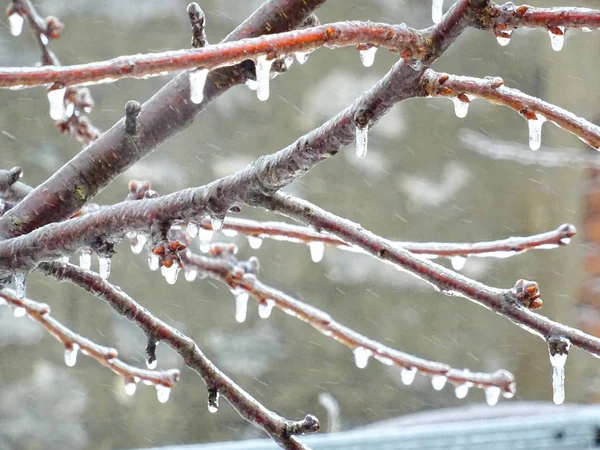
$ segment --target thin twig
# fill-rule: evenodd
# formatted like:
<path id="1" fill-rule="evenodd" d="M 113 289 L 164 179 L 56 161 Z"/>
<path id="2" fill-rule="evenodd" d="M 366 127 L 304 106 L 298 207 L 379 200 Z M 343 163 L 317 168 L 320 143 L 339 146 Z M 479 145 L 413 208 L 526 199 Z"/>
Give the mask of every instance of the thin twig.
<path id="1" fill-rule="evenodd" d="M 0 292 L 0 303 L 7 303 L 15 309 L 15 315 L 25 315 L 44 326 L 49 333 L 65 346 L 65 362 L 71 366 L 75 364 L 78 351 L 95 360 L 123 378 L 126 384 L 142 382 L 156 386 L 158 391 L 168 392 L 164 389 L 171 389 L 179 379 L 180 371 L 176 369 L 164 370 L 150 370 L 142 369 L 129 365 L 118 359 L 118 353 L 116 349 L 102 346 L 95 343 L 71 330 L 50 316 L 50 306 L 27 299 L 18 299 L 13 291 L 7 289 Z"/>

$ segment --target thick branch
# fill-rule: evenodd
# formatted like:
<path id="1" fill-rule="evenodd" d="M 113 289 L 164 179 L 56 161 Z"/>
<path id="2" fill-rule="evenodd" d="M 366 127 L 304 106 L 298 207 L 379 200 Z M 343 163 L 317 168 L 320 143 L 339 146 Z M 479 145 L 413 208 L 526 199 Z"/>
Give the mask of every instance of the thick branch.
<path id="1" fill-rule="evenodd" d="M 576 136 L 596 150 L 600 149 L 600 127 L 568 111 L 537 98 L 523 93 L 515 89 L 505 87 L 502 80 L 498 78 L 483 79 L 438 73 L 428 69 L 424 74 L 423 79 L 428 95 L 455 98 L 462 102 L 468 103 L 470 99 L 466 96 L 471 96 L 481 98 L 495 104 L 506 106 L 521 114 L 527 120 L 549 120 L 561 128 Z"/>
<path id="2" fill-rule="evenodd" d="M 231 87 L 247 80 L 253 73 L 253 67 L 243 63 L 237 66 L 213 71 L 208 78 L 204 92 L 204 101 L 197 105 L 189 100 L 189 75 L 182 74 L 171 81 L 142 106 L 142 111 L 138 119 L 139 132 L 133 140 L 125 134 L 124 118 L 56 172 L 51 178 L 37 187 L 29 197 L 0 218 L 0 239 L 23 234 L 43 225 L 70 217 L 119 174 L 151 152 L 167 139 L 187 128 L 195 116 L 209 103 Z M 227 37 L 225 41 L 233 41 L 265 34 L 288 31 L 302 24 L 326 0 L 268 0 L 249 18 Z"/>
<path id="3" fill-rule="evenodd" d="M 199 374 L 206 384 L 210 392 L 215 390 L 226 398 L 242 417 L 265 431 L 281 446 L 288 449 L 302 449 L 307 448 L 295 439 L 293 435 L 318 431 L 318 421 L 311 415 L 300 421 L 290 421 L 269 410 L 260 403 L 223 373 L 207 358 L 194 341 L 158 318 L 122 291 L 101 279 L 98 275 L 69 264 L 58 263 L 40 265 L 40 270 L 60 281 L 69 281 L 81 287 L 106 302 L 121 315 L 134 323 L 148 335 L 166 343 L 182 357 L 187 366 Z"/>
<path id="4" fill-rule="evenodd" d="M 48 332 L 65 346 L 65 363 L 71 366 L 75 364 L 78 351 L 94 359 L 111 370 L 116 374 L 124 378 L 125 383 L 136 383 L 140 381 L 157 386 L 158 391 L 160 387 L 171 389 L 179 379 L 181 373 L 177 369 L 154 371 L 137 368 L 129 365 L 118 359 L 118 354 L 117 350 L 99 345 L 77 334 L 50 316 L 50 306 L 27 299 L 18 299 L 11 290 L 2 290 L 0 294 L 0 304 L 5 302 L 15 308 L 15 315 L 27 315 L 33 320 L 44 326 Z"/>
<path id="5" fill-rule="evenodd" d="M 265 197 L 261 203 L 265 208 L 285 215 L 323 231 L 330 233 L 351 244 L 359 247 L 375 257 L 391 264 L 428 282 L 437 290 L 447 295 L 464 297 L 505 317 L 525 330 L 546 340 L 553 336 L 561 336 L 571 341 L 572 345 L 580 348 L 600 358 L 600 339 L 578 330 L 553 321 L 537 314 L 524 307 L 521 299 L 524 283 L 526 293 L 538 300 L 539 294 L 535 283 L 518 281 L 513 289 L 498 289 L 473 280 L 433 262 L 419 257 L 401 248 L 394 247 L 388 242 L 348 220 L 338 217 L 302 200 L 296 199 L 284 194 L 279 193 L 271 197 Z"/>

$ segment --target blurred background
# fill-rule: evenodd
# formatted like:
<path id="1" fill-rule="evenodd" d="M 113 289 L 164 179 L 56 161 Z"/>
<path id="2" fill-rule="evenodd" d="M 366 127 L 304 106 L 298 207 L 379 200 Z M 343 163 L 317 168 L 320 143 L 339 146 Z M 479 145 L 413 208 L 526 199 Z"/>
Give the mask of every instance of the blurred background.
<path id="1" fill-rule="evenodd" d="M 524 153 L 528 134 L 525 121 L 513 111 L 475 99 L 466 118 L 458 120 L 448 99 L 417 99 L 398 104 L 369 134 L 369 152 L 361 161 L 350 146 L 290 186 L 289 191 L 390 239 L 422 241 L 476 241 L 539 233 L 571 221 L 582 231 L 590 173 L 581 167 L 547 167 L 493 159 L 472 149 L 500 141 Z M 317 400 L 323 392 L 339 401 L 342 430 L 413 412 L 484 402 L 484 392 L 474 389 L 465 400 L 458 400 L 450 387 L 436 393 L 427 378 L 419 375 L 412 386 L 402 386 L 399 369 L 372 362 L 363 371 L 355 367 L 352 351 L 276 309 L 268 320 L 260 319 L 252 302 L 245 324 L 234 321 L 234 298 L 225 286 L 206 279 L 188 283 L 182 275 L 174 287 L 148 268 L 146 255 L 132 255 L 128 243 L 119 244 L 110 280 L 161 318 L 193 338 L 216 364 L 264 405 L 291 419 L 315 413 L 327 429 L 327 413 Z M 83 355 L 72 369 L 63 364 L 63 347 L 31 320 L 14 318 L 8 308 L 0 308 L 0 449 L 91 449 L 132 448 L 249 438 L 261 435 L 224 401 L 217 415 L 207 412 L 205 385 L 167 346 L 158 345 L 158 368 L 180 368 L 183 375 L 167 404 L 158 403 L 154 388 L 141 385 L 133 398 L 124 394 L 122 379 Z M 243 260 L 255 254 L 261 261 L 263 281 L 329 313 L 342 323 L 389 346 L 426 358 L 477 371 L 511 370 L 517 377 L 518 393 L 512 401 L 551 400 L 551 369 L 545 344 L 507 321 L 461 298 L 444 297 L 421 282 L 371 258 L 327 248 L 322 263 L 312 263 L 307 246 L 266 240 L 260 250 L 252 250 L 243 236 L 236 238 Z M 123 200 L 130 179 L 148 179 L 160 194 L 200 185 L 236 171 L 262 155 L 279 150 L 347 106 L 388 70 L 397 57 L 381 49 L 372 68 L 364 69 L 355 48 L 315 51 L 304 66 L 294 65 L 288 73 L 271 82 L 271 99 L 261 103 L 247 87 L 234 87 L 200 114 L 192 125 L 118 178 L 94 200 L 105 205 Z M 501 76 L 509 86 L 540 97 L 596 122 L 600 114 L 596 83 L 599 66 L 600 34 L 568 31 L 563 51 L 553 52 L 545 30 L 516 30 L 508 47 L 500 47 L 492 34 L 469 29 L 434 66 L 439 71 L 476 76 Z M 57 16 L 67 25 L 62 38 L 50 44 L 63 64 L 85 63 L 121 55 L 187 48 L 191 39 L 184 0 L 111 0 L 35 1 L 40 14 Z M 510 259 L 469 259 L 463 273 L 496 287 L 510 287 L 520 278 L 539 281 L 544 299 L 543 314 L 567 324 L 595 327 L 593 301 L 583 308 L 580 292 L 589 280 L 584 268 L 585 251 L 593 247 L 580 235 L 568 246 L 552 251 L 532 251 Z M 76 141 L 58 133 L 47 111 L 46 90 L 39 88 L 20 91 L 0 90 L 0 151 L 2 168 L 22 165 L 26 184 L 38 185 L 82 149 Z M 74 287 L 34 274 L 28 282 L 28 297 L 50 304 L 54 316 L 76 331 L 100 344 L 116 347 L 124 361 L 144 367 L 144 334 L 98 299 Z M 431 26 L 431 3 L 417 0 L 330 1 L 317 12 L 321 21 L 362 20 L 393 22 L 420 28 Z M 96 105 L 89 118 L 104 131 L 122 117 L 126 100 L 146 101 L 170 76 L 91 87 Z M 575 348 L 567 361 L 566 402 L 594 402 L 600 395 L 599 362 Z M 261 0 L 207 0 L 200 3 L 207 16 L 209 42 L 217 43 L 260 5 Z M 34 66 L 41 55 L 27 25 L 20 37 L 11 36 L 4 17 L 0 29 L 0 66 Z M 550 124 L 544 126 L 541 151 L 582 153 L 588 151 L 578 139 Z M 266 220 L 282 220 L 264 211 L 244 209 L 242 216 Z M 572 6 L 566 0 L 531 0 L 534 6 Z M 478 133 L 470 145 L 460 138 L 467 130 Z M 594 0 L 577 0 L 577 6 L 598 7 Z"/>

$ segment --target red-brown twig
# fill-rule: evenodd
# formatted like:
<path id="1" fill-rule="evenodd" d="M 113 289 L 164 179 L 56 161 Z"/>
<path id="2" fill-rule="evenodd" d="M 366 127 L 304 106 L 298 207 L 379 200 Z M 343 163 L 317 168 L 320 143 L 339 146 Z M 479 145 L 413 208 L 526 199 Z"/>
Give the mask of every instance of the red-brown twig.
<path id="1" fill-rule="evenodd" d="M 39 265 L 40 270 L 60 281 L 69 281 L 81 287 L 106 302 L 120 314 L 134 323 L 148 335 L 157 341 L 163 341 L 173 348 L 190 368 L 199 374 L 206 384 L 209 391 L 209 407 L 218 409 L 218 393 L 226 398 L 242 417 L 265 431 L 282 447 L 288 449 L 303 449 L 307 448 L 293 436 L 296 435 L 314 432 L 319 428 L 318 420 L 310 414 L 300 421 L 288 420 L 269 410 L 240 387 L 214 365 L 204 354 L 193 340 L 159 319 L 120 289 L 103 280 L 96 274 L 69 264 L 59 263 L 44 264 Z"/>
<path id="2" fill-rule="evenodd" d="M 524 305 L 534 309 L 542 305 L 536 283 L 519 280 L 512 289 L 498 289 L 473 280 L 433 262 L 412 254 L 404 249 L 392 246 L 389 242 L 364 229 L 352 222 L 329 213 L 308 202 L 279 193 L 271 197 L 264 197 L 260 203 L 267 209 L 277 212 L 332 234 L 349 243 L 358 246 L 370 254 L 401 269 L 409 272 L 428 282 L 437 290 L 447 295 L 465 297 L 507 318 L 527 331 L 546 340 L 555 337 L 566 338 L 575 346 L 584 350 L 595 356 L 600 358 L 600 339 L 532 312 Z M 522 296 L 525 292 L 533 302 L 523 302 Z"/>
<path id="3" fill-rule="evenodd" d="M 600 127 L 568 111 L 537 98 L 523 93 L 515 89 L 504 87 L 502 79 L 496 78 L 483 79 L 439 73 L 427 69 L 423 77 L 424 86 L 430 96 L 439 96 L 455 98 L 459 101 L 467 104 L 471 100 L 468 96 L 481 98 L 495 104 L 506 106 L 521 114 L 527 121 L 533 121 L 547 119 L 566 131 L 570 132 L 595 149 L 600 149 Z"/>
<path id="4" fill-rule="evenodd" d="M 53 336 L 65 346 L 65 363 L 71 367 L 75 364 L 78 351 L 95 360 L 123 378 L 126 385 L 134 384 L 140 381 L 153 385 L 157 388 L 158 398 L 163 402 L 167 400 L 170 390 L 180 378 L 180 371 L 176 369 L 155 371 L 142 369 L 129 365 L 118 359 L 117 349 L 101 346 L 77 334 L 50 316 L 50 306 L 27 299 L 18 299 L 13 292 L 7 289 L 0 292 L 0 304 L 5 302 L 15 308 L 15 316 L 28 315 L 31 319 L 41 324 Z M 131 393 L 135 390 L 130 388 L 127 392 Z"/>
<path id="5" fill-rule="evenodd" d="M 442 363 L 423 359 L 391 348 L 364 336 L 334 320 L 330 315 L 259 281 L 254 274 L 245 269 L 248 265 L 238 263 L 232 255 L 225 254 L 220 258 L 203 257 L 188 251 L 181 253 L 184 270 L 201 272 L 227 284 L 237 296 L 248 294 L 257 300 L 262 317 L 268 317 L 271 309 L 275 307 L 309 324 L 321 333 L 334 339 L 354 351 L 357 366 L 364 367 L 370 355 L 385 365 L 395 365 L 403 369 L 405 384 L 410 384 L 417 372 L 438 380 L 442 377 L 457 386 L 467 385 L 489 390 L 493 398 L 489 401 L 497 400 L 492 394 L 502 392 L 508 399 L 514 395 L 516 388 L 513 375 L 503 369 L 492 373 L 473 373 L 466 369 L 459 370 Z M 245 310 L 240 318 L 244 320 Z M 240 301 L 247 301 L 247 296 Z"/>
<path id="6" fill-rule="evenodd" d="M 300 30 L 224 43 L 198 48 L 143 55 L 122 56 L 111 60 L 80 65 L 70 66 L 30 68 L 0 68 L 0 88 L 10 88 L 14 89 L 59 83 L 66 86 L 83 85 L 111 82 L 124 78 L 144 78 L 182 70 L 200 67 L 208 69 L 230 66 L 261 55 L 268 55 L 272 59 L 296 52 L 307 52 L 323 46 L 332 47 L 365 44 L 377 45 L 416 58 L 423 55 L 426 49 L 426 43 L 421 34 L 405 25 L 391 25 L 382 23 L 362 22 L 340 22 Z"/>
<path id="7" fill-rule="evenodd" d="M 423 255 L 428 258 L 445 257 L 467 257 L 471 256 L 486 257 L 507 257 L 517 255 L 532 249 L 551 249 L 561 245 L 566 245 L 576 233 L 575 227 L 570 224 L 563 224 L 554 230 L 534 235 L 522 237 L 511 237 L 500 240 L 471 243 L 446 243 L 432 242 L 424 243 L 395 241 L 389 240 L 391 245 L 401 247 L 413 253 Z M 307 244 L 316 243 L 337 247 L 343 250 L 356 251 L 363 251 L 362 249 L 352 246 L 332 235 L 318 232 L 310 228 L 279 222 L 262 222 L 246 219 L 227 217 L 224 222 L 222 229 L 241 233 L 251 238 L 270 239 Z M 213 230 L 212 221 L 204 218 L 198 225 L 207 230 Z"/>

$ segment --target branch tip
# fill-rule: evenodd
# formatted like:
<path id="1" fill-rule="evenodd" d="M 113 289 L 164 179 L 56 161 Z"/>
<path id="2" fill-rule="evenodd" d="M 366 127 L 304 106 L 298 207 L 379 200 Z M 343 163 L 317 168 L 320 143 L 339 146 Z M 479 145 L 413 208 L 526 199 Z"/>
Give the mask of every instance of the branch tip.
<path id="1" fill-rule="evenodd" d="M 137 122 L 137 118 L 141 111 L 141 107 L 140 103 L 134 100 L 131 100 L 126 103 L 125 110 L 125 130 L 126 134 L 131 136 L 137 134 L 138 130 Z"/>
<path id="2" fill-rule="evenodd" d="M 192 37 L 191 44 L 193 48 L 200 48 L 204 47 L 208 44 L 206 35 L 205 24 L 206 17 L 203 11 L 196 2 L 192 2 L 187 6 L 187 11 L 189 18 L 192 31 Z"/>

